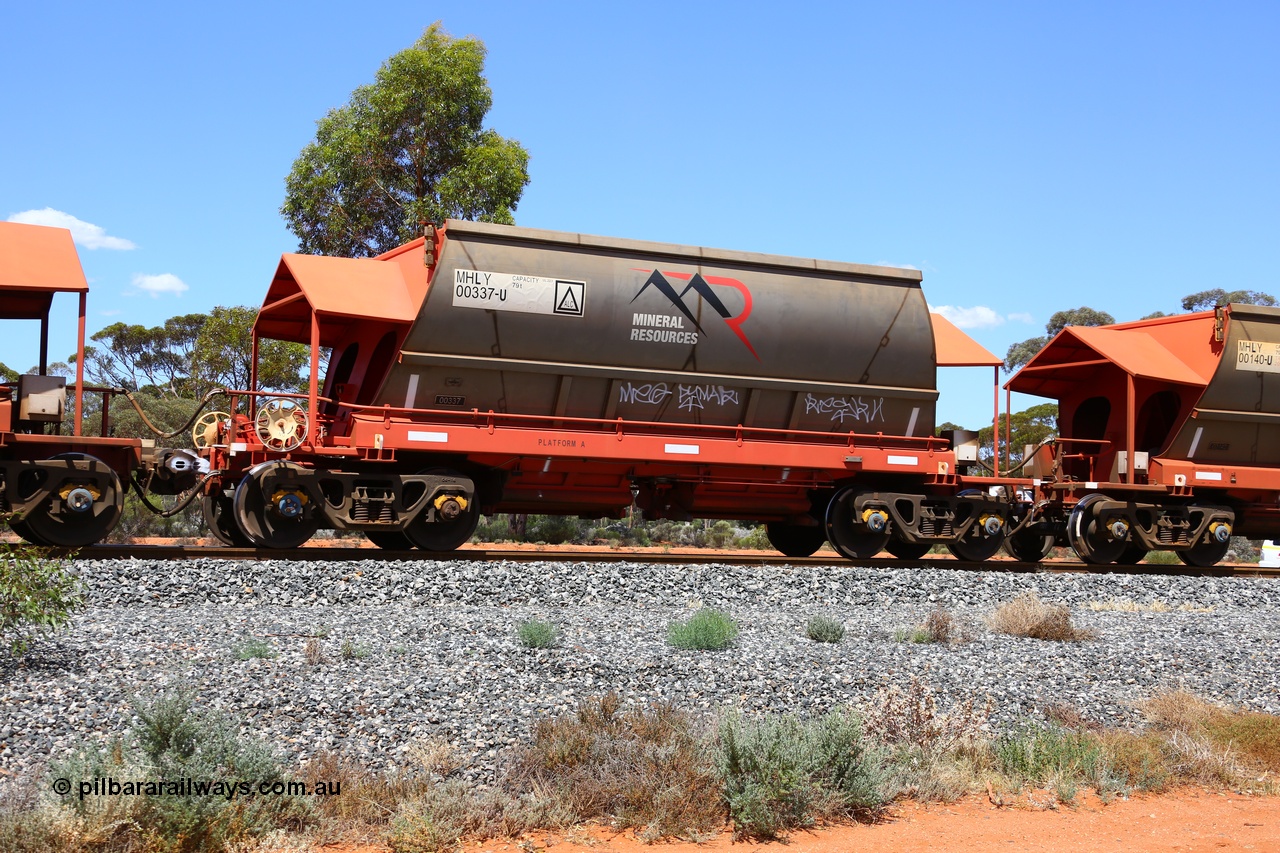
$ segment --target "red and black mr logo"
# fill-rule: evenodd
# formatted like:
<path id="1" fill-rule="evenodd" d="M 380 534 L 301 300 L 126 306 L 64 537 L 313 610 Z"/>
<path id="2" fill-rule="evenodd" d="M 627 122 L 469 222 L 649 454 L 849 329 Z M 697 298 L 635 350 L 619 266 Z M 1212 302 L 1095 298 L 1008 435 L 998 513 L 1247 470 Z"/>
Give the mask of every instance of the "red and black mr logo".
<path id="1" fill-rule="evenodd" d="M 699 273 L 688 273 L 653 270 L 631 302 L 633 303 L 652 285 L 701 332 L 705 331 L 682 298 L 691 291 L 704 300 L 717 313 L 757 360 L 759 356 L 741 327 L 752 312 L 752 298 L 749 290 L 742 282 L 735 279 L 717 276 L 704 276 Z M 744 306 L 739 314 L 733 315 L 713 290 L 713 286 L 731 287 L 742 294 Z M 669 278 L 688 282 L 682 291 L 677 293 Z"/>

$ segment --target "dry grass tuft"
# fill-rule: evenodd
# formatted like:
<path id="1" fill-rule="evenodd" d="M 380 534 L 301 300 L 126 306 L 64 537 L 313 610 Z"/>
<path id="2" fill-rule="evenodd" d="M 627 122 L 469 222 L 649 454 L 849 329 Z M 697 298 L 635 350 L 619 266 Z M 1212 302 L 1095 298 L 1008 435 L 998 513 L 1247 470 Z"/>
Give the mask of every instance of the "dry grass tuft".
<path id="1" fill-rule="evenodd" d="M 948 611 L 939 607 L 932 611 L 923 623 L 910 629 L 899 630 L 895 632 L 895 641 L 922 644 L 944 644 L 964 642 L 971 639 L 964 627 Z"/>
<path id="2" fill-rule="evenodd" d="M 1171 608 L 1163 600 L 1157 600 L 1145 603 L 1137 602 L 1127 599 L 1111 599 L 1107 601 L 1090 602 L 1086 605 L 1089 610 L 1096 612 L 1125 612 L 1142 613 L 1146 612 L 1155 613 L 1169 612 Z"/>
<path id="3" fill-rule="evenodd" d="M 937 608 L 926 617 L 923 628 L 932 643 L 950 643 L 961 639 L 961 633 L 958 623 L 950 613 L 941 608 Z"/>
<path id="4" fill-rule="evenodd" d="M 1014 599 L 999 606 L 987 619 L 988 625 L 996 632 L 1036 639 L 1062 641 L 1080 641 L 1096 638 L 1094 632 L 1072 626 L 1069 607 L 1045 603 L 1031 590 Z"/>
<path id="5" fill-rule="evenodd" d="M 1075 707 L 1059 702 L 1054 702 L 1044 708 L 1045 717 L 1050 721 L 1068 730 L 1095 731 L 1101 730 L 1101 725 L 1084 717 Z"/>
<path id="6" fill-rule="evenodd" d="M 575 716 L 541 721 L 535 726 L 533 743 L 517 752 L 505 783 L 509 789 L 538 791 L 552 800 L 576 822 L 607 818 L 620 827 L 635 827 L 643 839 L 651 841 L 666 837 L 705 837 L 722 826 L 725 814 L 722 798 L 707 793 L 718 790 L 716 771 L 706 741 L 698 736 L 689 717 L 666 704 L 644 709 L 624 710 L 615 693 L 583 703 Z"/>
<path id="7" fill-rule="evenodd" d="M 1133 789 L 1152 792 L 1162 792 L 1172 787 L 1175 777 L 1175 770 L 1171 763 L 1172 750 L 1166 738 L 1155 732 L 1146 732 L 1139 734 L 1116 730 L 1108 730 L 1091 733 L 1100 742 L 1111 766 L 1112 774 Z"/>
<path id="8" fill-rule="evenodd" d="M 906 690 L 895 686 L 880 690 L 873 699 L 863 723 L 866 736 L 881 743 L 893 746 L 907 745 L 935 755 L 952 751 L 976 742 L 981 738 L 994 706 L 989 697 L 980 707 L 973 696 L 955 705 L 948 713 L 939 713 L 934 691 L 918 678 L 913 676 Z"/>
<path id="9" fill-rule="evenodd" d="M 1280 717 L 1268 714 L 1230 709 L 1216 706 L 1181 690 L 1156 695 L 1144 704 L 1143 710 L 1155 728 L 1166 733 L 1182 761 L 1179 769 L 1191 777 L 1226 784 L 1245 784 L 1258 778 L 1258 773 L 1273 777 L 1270 784 L 1275 785 L 1274 777 L 1280 776 Z"/>
<path id="10" fill-rule="evenodd" d="M 304 648 L 304 657 L 308 665 L 313 666 L 318 666 L 326 662 L 326 658 L 323 652 L 322 644 L 320 639 L 315 637 L 307 638 Z"/>

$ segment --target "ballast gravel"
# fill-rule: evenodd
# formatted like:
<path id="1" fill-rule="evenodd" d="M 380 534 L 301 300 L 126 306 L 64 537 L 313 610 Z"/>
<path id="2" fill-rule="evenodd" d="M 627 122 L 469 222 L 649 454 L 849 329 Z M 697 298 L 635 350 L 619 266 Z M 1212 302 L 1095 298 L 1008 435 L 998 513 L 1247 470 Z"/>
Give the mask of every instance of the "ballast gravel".
<path id="1" fill-rule="evenodd" d="M 1133 727 L 1143 722 L 1137 704 L 1157 692 L 1180 688 L 1211 701 L 1280 714 L 1280 584 L 1273 580 L 1136 575 L 1030 574 L 929 569 L 540 562 L 393 561 L 323 562 L 148 561 L 134 560 L 74 562 L 86 585 L 87 603 L 68 630 L 41 642 L 22 662 L 0 659 L 0 780 L 30 779 L 84 743 L 105 743 L 132 725 L 134 704 L 179 688 L 241 722 L 242 731 L 272 743 L 291 763 L 332 751 L 374 768 L 411 767 L 414 744 L 447 742 L 466 762 L 462 775 L 482 782 L 492 779 L 508 746 L 528 740 L 535 721 L 571 712 L 584 700 L 614 691 L 627 703 L 667 702 L 709 717 L 725 709 L 814 715 L 839 706 L 867 707 L 881 689 L 919 679 L 935 692 L 940 711 L 971 697 L 990 697 L 995 709 L 989 725 L 1000 730 L 1061 704 L 1099 724 Z M 1084 642 L 1041 641 L 996 634 L 983 621 L 997 606 L 1028 590 L 1071 609 L 1073 623 L 1097 635 Z M 703 607 L 717 608 L 738 620 L 742 632 L 727 651 L 685 651 L 666 645 L 667 625 Z M 967 641 L 943 645 L 903 642 L 895 636 L 919 624 L 936 608 L 945 608 L 966 628 Z M 529 618 L 549 619 L 561 631 L 557 647 L 535 651 L 519 644 L 516 625 Z M 813 615 L 833 616 L 847 627 L 839 644 L 815 643 L 805 636 L 805 623 Z M 251 638 L 267 644 L 273 656 L 241 658 Z"/>

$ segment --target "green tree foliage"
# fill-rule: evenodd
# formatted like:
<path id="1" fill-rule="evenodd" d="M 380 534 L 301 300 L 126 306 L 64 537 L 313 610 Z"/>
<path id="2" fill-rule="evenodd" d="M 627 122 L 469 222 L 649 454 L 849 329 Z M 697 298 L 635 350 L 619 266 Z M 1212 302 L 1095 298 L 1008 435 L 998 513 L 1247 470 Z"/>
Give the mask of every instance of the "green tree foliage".
<path id="1" fill-rule="evenodd" d="M 1230 303 L 1239 303 L 1266 306 L 1277 306 L 1277 299 L 1266 292 L 1246 290 L 1227 291 L 1220 288 L 1216 288 L 1187 295 L 1181 299 L 1181 309 L 1186 312 L 1194 312 L 1210 310 L 1218 306 Z M 1173 315 L 1163 311 L 1155 311 L 1142 317 L 1143 320 L 1154 319 Z"/>
<path id="2" fill-rule="evenodd" d="M 1083 306 L 1079 308 L 1060 311 L 1053 314 L 1046 326 L 1046 334 L 1051 338 L 1068 326 L 1097 326 L 1113 324 L 1116 322 L 1114 317 L 1106 312 Z"/>
<path id="3" fill-rule="evenodd" d="M 1005 459 L 1006 424 L 1009 428 L 1009 440 L 1010 450 L 1008 457 L 1010 464 L 1015 465 L 1022 460 L 1024 448 L 1029 445 L 1034 446 L 1047 437 L 1058 435 L 1058 408 L 1056 403 L 1042 403 L 1016 413 L 1001 415 L 999 442 L 1002 466 Z M 980 457 L 990 465 L 992 426 L 988 425 L 979 431 Z"/>
<path id="4" fill-rule="evenodd" d="M 1274 297 L 1264 292 L 1245 290 L 1228 291 L 1218 288 L 1190 294 L 1182 299 L 1181 306 L 1184 311 L 1191 312 L 1209 310 L 1217 306 L 1232 303 L 1241 303 L 1266 306 L 1274 306 L 1278 303 Z"/>
<path id="5" fill-rule="evenodd" d="M 315 140 L 302 150 L 286 180 L 286 197 L 281 211 L 304 252 L 363 258 L 381 253 L 418 237 L 424 222 L 438 223 L 449 217 L 509 224 L 528 179 L 528 152 L 518 143 L 482 126 L 493 99 L 483 72 L 486 48 L 478 38 L 452 38 L 436 23 L 410 48 L 390 57 L 379 70 L 374 83 L 354 90 L 348 105 L 331 111 L 318 124 Z"/>
<path id="6" fill-rule="evenodd" d="M 127 388 L 131 390 L 148 389 L 160 397 L 185 397 L 192 350 L 204 315 L 192 314 L 170 318 L 163 325 L 151 328 L 119 322 L 106 327 L 90 337 L 97 345 L 85 346 L 85 376 L 90 384 Z"/>
<path id="7" fill-rule="evenodd" d="M 1050 341 L 1048 336 L 1037 336 L 1011 345 L 1007 350 L 1004 367 L 1006 373 L 1012 372 L 1020 368 L 1033 358 Z"/>
<path id="8" fill-rule="evenodd" d="M 257 309 L 243 306 L 214 308 L 200 328 L 196 338 L 193 360 L 190 365 L 190 372 L 202 394 L 215 387 L 242 389 L 249 387 L 250 378 L 252 342 L 252 328 L 257 316 Z M 309 382 L 305 377 L 310 365 L 310 347 L 300 344 L 264 339 L 259 341 L 258 382 L 261 389 L 304 392 Z"/>
<path id="9" fill-rule="evenodd" d="M 116 323 L 91 336 L 97 346 L 86 346 L 85 371 L 88 383 L 138 391 L 159 399 L 198 399 L 214 387 L 246 388 L 250 381 L 252 328 L 257 312 L 252 307 L 218 307 L 207 314 L 192 314 L 171 318 L 156 328 Z M 304 345 L 263 339 L 259 351 L 259 386 L 266 390 L 299 391 L 307 386 L 302 374 L 309 363 L 309 349 Z"/>
<path id="10" fill-rule="evenodd" d="M 1060 311 L 1052 315 L 1046 326 L 1046 335 L 1025 340 L 1011 345 L 1007 351 L 1004 367 L 1005 372 L 1012 372 L 1024 365 L 1047 344 L 1049 340 L 1068 326 L 1097 326 L 1115 323 L 1115 319 L 1108 313 L 1083 306 L 1079 308 Z"/>
<path id="11" fill-rule="evenodd" d="M 18 372 L 10 368 L 2 362 L 0 362 L 0 382 L 13 382 L 17 381 L 19 375 Z"/>

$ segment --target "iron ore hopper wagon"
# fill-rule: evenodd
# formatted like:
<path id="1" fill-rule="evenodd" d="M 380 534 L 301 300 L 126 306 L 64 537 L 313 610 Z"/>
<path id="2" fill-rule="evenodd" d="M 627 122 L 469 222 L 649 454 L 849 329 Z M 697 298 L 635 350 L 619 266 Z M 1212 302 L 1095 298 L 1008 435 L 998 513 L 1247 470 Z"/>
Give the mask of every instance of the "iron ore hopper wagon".
<path id="1" fill-rule="evenodd" d="M 1101 327 L 1067 327 L 1006 384 L 1006 388 L 1058 400 L 1060 435 L 1052 443 L 1027 448 L 1023 473 L 1032 479 L 1015 514 L 1025 522 L 1010 538 L 1009 547 L 1021 560 L 1037 561 L 1055 541 L 1072 546 L 1084 561 L 1096 564 L 1135 564 L 1151 550 L 1174 551 L 1188 566 L 1209 567 L 1226 556 L 1232 534 L 1260 540 L 1280 537 L 1280 309 L 1232 303 L 1211 311 Z"/>
<path id="2" fill-rule="evenodd" d="M 296 547 L 321 528 L 363 531 L 380 546 L 448 551 L 471 537 L 481 512 L 532 512 L 617 517 L 635 503 L 649 518 L 727 518 L 765 521 L 771 541 L 787 555 L 809 555 L 828 540 L 848 558 L 867 558 L 886 548 L 897 556 L 916 556 L 941 543 L 967 560 L 988 558 L 1003 544 L 1012 506 L 992 479 L 967 478 L 962 468 L 977 458 L 972 434 L 957 443 L 934 436 L 937 364 L 1000 363 L 927 308 L 918 271 L 698 248 L 449 220 L 414 242 L 372 260 L 284 254 L 255 323 L 254 348 L 262 338 L 304 343 L 312 348 L 310 393 L 283 397 L 252 388 L 232 393 L 230 412 L 207 414 L 196 439 L 216 476 L 202 504 L 210 528 L 223 542 L 274 548 Z"/>

